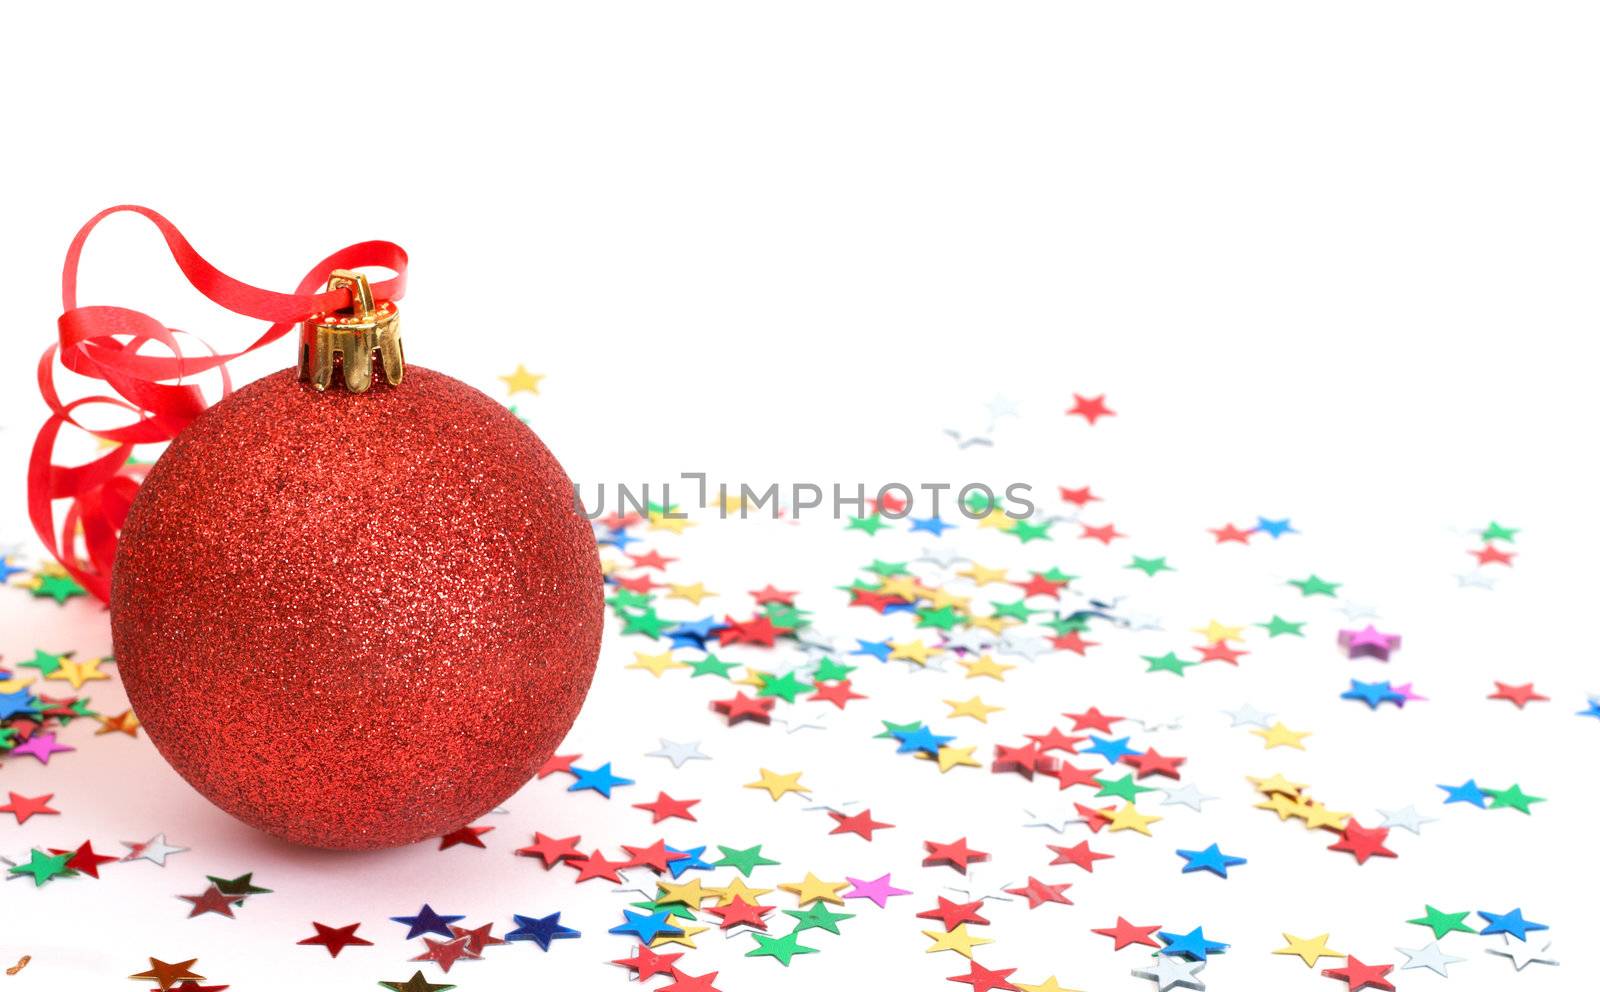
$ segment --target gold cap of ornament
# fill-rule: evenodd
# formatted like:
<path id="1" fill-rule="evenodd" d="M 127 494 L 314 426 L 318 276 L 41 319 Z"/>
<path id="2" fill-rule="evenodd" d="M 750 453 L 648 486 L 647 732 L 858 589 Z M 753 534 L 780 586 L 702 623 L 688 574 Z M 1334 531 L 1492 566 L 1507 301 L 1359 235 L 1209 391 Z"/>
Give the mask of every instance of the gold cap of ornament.
<path id="1" fill-rule="evenodd" d="M 342 368 L 344 386 L 352 393 L 364 393 L 372 383 L 375 363 L 380 366 L 385 380 L 391 385 L 399 385 L 405 376 L 398 313 L 393 303 L 387 300 L 375 302 L 366 276 L 349 270 L 332 270 L 327 287 L 329 291 L 345 288 L 352 294 L 350 308 L 312 316 L 301 325 L 298 377 L 322 392 L 333 382 L 336 365 Z"/>

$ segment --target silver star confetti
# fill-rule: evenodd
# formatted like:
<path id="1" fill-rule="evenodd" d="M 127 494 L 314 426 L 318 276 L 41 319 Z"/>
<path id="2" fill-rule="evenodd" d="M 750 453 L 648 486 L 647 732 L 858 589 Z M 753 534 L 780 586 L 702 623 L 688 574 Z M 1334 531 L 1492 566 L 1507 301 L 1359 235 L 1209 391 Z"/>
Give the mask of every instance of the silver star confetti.
<path id="1" fill-rule="evenodd" d="M 1015 897 L 1004 890 L 1015 886 L 1014 880 L 995 884 L 994 880 L 1003 876 L 997 875 L 992 865 L 972 865 L 968 870 L 965 880 L 965 886 L 959 885 L 946 886 L 945 890 L 963 895 L 968 902 L 993 900 L 998 901 L 1014 901 Z"/>
<path id="2" fill-rule="evenodd" d="M 1533 945 L 1518 941 L 1514 941 L 1507 935 L 1501 935 L 1505 946 L 1498 948 L 1487 948 L 1487 954 L 1509 958 L 1516 971 L 1522 971 L 1528 964 L 1537 963 L 1555 966 L 1560 963 L 1549 955 L 1552 944 L 1548 941 L 1536 952 Z"/>
<path id="3" fill-rule="evenodd" d="M 1252 705 L 1247 703 L 1234 710 L 1221 711 L 1232 719 L 1231 726 L 1236 727 L 1249 725 L 1264 728 L 1270 728 L 1274 714 L 1257 709 Z"/>
<path id="4" fill-rule="evenodd" d="M 1203 992 L 1206 984 L 1196 976 L 1206 967 L 1206 961 L 1186 961 L 1171 955 L 1157 955 L 1154 960 L 1154 968 L 1135 969 L 1131 972 L 1136 977 L 1155 981 L 1158 992 L 1167 992 L 1174 989 L 1192 990 L 1192 992 Z"/>
<path id="5" fill-rule="evenodd" d="M 850 807 L 861 805 L 861 800 L 857 799 L 844 800 L 831 796 L 826 798 L 816 797 L 808 793 L 804 795 L 808 804 L 800 808 L 804 811 L 830 811 L 848 815 Z"/>
<path id="6" fill-rule="evenodd" d="M 671 741 L 663 738 L 658 738 L 661 746 L 658 750 L 646 753 L 646 757 L 660 757 L 671 761 L 675 768 L 680 768 L 687 762 L 691 760 L 711 760 L 709 756 L 700 751 L 698 741 L 685 743 Z"/>
<path id="7" fill-rule="evenodd" d="M 1213 800 L 1219 797 L 1202 794 L 1197 786 L 1191 783 L 1179 788 L 1165 788 L 1161 789 L 1165 797 L 1160 805 L 1183 805 L 1201 812 L 1203 802 Z"/>
<path id="8" fill-rule="evenodd" d="M 1402 809 L 1396 810 L 1379 809 L 1379 813 L 1385 818 L 1380 826 L 1384 828 L 1403 828 L 1415 834 L 1420 834 L 1420 828 L 1423 824 L 1437 822 L 1437 818 L 1422 816 L 1413 805 L 1408 805 Z"/>
<path id="9" fill-rule="evenodd" d="M 1402 970 L 1409 969 L 1426 968 L 1444 977 L 1449 977 L 1446 969 L 1447 965 L 1466 961 L 1466 958 L 1448 955 L 1443 952 L 1436 940 L 1420 949 L 1396 947 L 1396 950 L 1407 957 L 1407 961 L 1401 966 Z"/>
<path id="10" fill-rule="evenodd" d="M 956 428 L 946 428 L 943 433 L 954 439 L 958 448 L 965 449 L 977 445 L 992 447 L 994 442 L 987 434 L 968 434 Z"/>
<path id="11" fill-rule="evenodd" d="M 808 729 L 828 730 L 836 718 L 825 710 L 812 713 L 790 715 L 774 717 L 772 721 L 784 725 L 787 734 L 793 734 Z"/>
<path id="12" fill-rule="evenodd" d="M 1023 827 L 1040 827 L 1049 829 L 1056 833 L 1065 833 L 1068 826 L 1085 822 L 1083 817 L 1079 816 L 1075 810 L 1070 810 L 1065 807 L 1060 807 L 1055 809 L 1038 811 L 1027 809 L 1022 810 L 1028 819 L 1023 823 Z"/>
<path id="13" fill-rule="evenodd" d="M 144 859 L 163 867 L 169 856 L 185 852 L 188 848 L 173 846 L 168 844 L 165 833 L 161 833 L 143 843 L 122 842 L 129 849 L 129 853 L 120 860 L 126 862 Z"/>

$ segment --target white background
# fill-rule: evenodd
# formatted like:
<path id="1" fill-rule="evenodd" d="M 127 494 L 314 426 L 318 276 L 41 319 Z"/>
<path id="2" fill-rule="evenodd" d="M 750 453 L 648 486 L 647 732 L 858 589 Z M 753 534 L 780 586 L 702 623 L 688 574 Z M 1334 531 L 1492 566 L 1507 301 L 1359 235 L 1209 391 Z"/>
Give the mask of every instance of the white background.
<path id="1" fill-rule="evenodd" d="M 1237 775 L 1279 770 L 1177 687 L 1137 673 L 1136 649 L 1182 648 L 1187 634 L 1130 636 L 1097 693 L 1136 712 L 1192 709 L 1198 731 L 1175 746 L 1210 762 L 1205 827 L 1115 845 L 1127 874 L 1051 926 L 1025 913 L 978 960 L 1100 988 L 1139 987 L 1089 928 L 1115 919 L 1216 924 L 1237 951 L 1206 973 L 1215 988 L 1334 986 L 1294 962 L 1265 955 L 1285 928 L 1388 962 L 1424 932 L 1398 924 L 1428 901 L 1451 908 L 1524 909 L 1569 936 L 1562 969 L 1516 976 L 1478 951 L 1446 988 L 1571 988 L 1594 909 L 1556 881 L 1580 865 L 1594 727 L 1569 715 L 1599 685 L 1585 628 L 1595 544 L 1590 467 L 1600 206 L 1595 12 L 1580 4 L 637 4 L 500 7 L 456 3 L 425 15 L 376 6 L 29 9 L 0 23 L 5 219 L 0 258 L 7 322 L 0 365 L 0 537 L 25 540 L 21 466 L 40 416 L 32 365 L 53 334 L 61 253 L 75 228 L 103 205 L 138 201 L 165 212 L 229 274 L 282 290 L 331 249 L 371 237 L 400 241 L 414 262 L 405 322 L 408 358 L 492 390 L 517 361 L 548 375 L 541 398 L 518 402 L 576 480 L 656 479 L 689 469 L 750 482 L 1023 475 L 1039 484 L 1092 482 L 1118 498 L 1105 516 L 1196 573 L 1170 603 L 1170 630 L 1294 609 L 1276 582 L 1312 569 L 1345 581 L 1405 634 L 1421 690 L 1435 699 L 1383 724 L 1332 700 L 1343 677 L 1325 643 L 1271 649 L 1324 667 L 1315 688 L 1261 665 L 1211 679 L 1204 703 L 1254 702 L 1320 734 L 1294 768 L 1343 809 L 1433 802 L 1435 781 L 1511 781 L 1553 799 L 1533 816 L 1452 817 L 1411 842 L 1400 864 L 1353 869 L 1247 808 Z M 145 755 L 152 782 L 123 788 L 142 829 L 227 855 L 184 855 L 122 889 L 139 918 L 61 886 L 1 894 L 8 954 L 24 906 L 28 940 L 85 954 L 84 976 L 126 975 L 148 953 L 214 961 L 211 976 L 245 990 L 326 981 L 328 960 L 283 952 L 325 901 L 381 889 L 364 927 L 391 940 L 381 969 L 353 948 L 333 963 L 354 987 L 409 973 L 379 916 L 411 912 L 423 897 L 507 916 L 567 898 L 540 895 L 523 909 L 500 861 L 513 833 L 573 822 L 610 841 L 648 839 L 622 803 L 562 805 L 491 834 L 502 848 L 446 899 L 447 855 L 340 860 L 261 852 Z M 189 293 L 150 230 L 121 218 L 90 243 L 81 302 L 135 306 L 224 347 L 257 332 Z M 946 984 L 955 956 L 923 957 L 909 910 L 782 973 L 797 988 L 822 979 Z M 772 527 L 774 563 L 715 556 L 721 537 L 699 541 L 708 585 L 805 583 L 820 608 L 856 565 L 897 545 L 798 545 Z M 280 893 L 298 871 L 318 892 L 266 897 L 239 923 L 155 919 L 142 905 L 234 864 L 268 875 L 275 857 Z M 574 738 L 647 786 L 675 789 L 664 763 L 642 759 L 662 721 L 624 698 L 604 724 L 585 717 Z M 1514 577 L 1493 593 L 1455 588 L 1470 538 L 1450 531 L 1496 518 L 1527 527 Z M 85 607 L 59 614 L 8 604 L 0 652 L 12 660 L 55 638 L 104 651 L 103 621 Z M 1168 848 L 1228 837 L 1270 866 L 1254 879 L 1172 891 Z M 1292 513 L 1306 543 L 1244 559 L 1218 557 L 1201 528 Z M 898 855 L 839 862 L 838 871 L 909 863 L 948 782 L 906 773 Z M 726 787 L 755 777 L 744 759 L 702 765 L 688 790 L 735 825 L 772 809 Z M 1023 407 L 994 449 L 954 453 L 940 428 L 983 425 L 982 402 L 1001 393 Z M 466 988 L 594 975 L 598 941 L 514 959 L 529 977 Z M 1026 560 L 1115 575 L 1124 553 L 1070 540 Z M 1549 719 L 1481 701 L 1491 678 L 1540 683 Z M 1121 416 L 1090 433 L 1059 415 L 1073 392 L 1106 393 Z M 938 724 L 940 687 L 912 688 L 884 673 L 877 691 Z M 823 829 L 806 818 L 761 822 L 774 848 L 802 852 Z M 776 987 L 780 968 L 728 958 L 728 988 Z M 1047 726 L 1057 708 L 1018 708 L 996 739 Z M 35 819 L 4 846 L 58 840 Z M 535 811 L 558 790 L 536 785 L 512 811 Z M 637 691 L 644 675 L 610 672 L 599 685 Z M 1021 554 L 1009 543 L 975 545 L 979 560 Z M 625 664 L 632 646 L 609 642 L 602 668 Z M 783 771 L 806 763 L 775 742 Z M 288 365 L 287 346 L 250 369 Z M 1407 971 L 1402 989 L 1436 981 Z"/>

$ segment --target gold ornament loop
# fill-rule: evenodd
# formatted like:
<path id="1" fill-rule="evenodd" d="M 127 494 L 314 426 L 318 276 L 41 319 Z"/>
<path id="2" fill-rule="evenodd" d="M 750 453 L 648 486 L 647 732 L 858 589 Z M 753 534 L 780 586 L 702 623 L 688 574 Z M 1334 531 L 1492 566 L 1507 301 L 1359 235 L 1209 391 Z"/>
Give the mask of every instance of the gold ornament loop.
<path id="1" fill-rule="evenodd" d="M 364 275 L 347 270 L 332 270 L 326 290 L 349 289 L 351 293 L 353 315 L 359 320 L 366 320 L 375 308 L 369 281 Z"/>
<path id="2" fill-rule="evenodd" d="M 301 325 L 298 377 L 322 392 L 332 384 L 336 367 L 341 369 L 344 385 L 351 393 L 363 393 L 372 385 L 375 363 L 381 368 L 384 379 L 391 385 L 400 385 L 404 376 L 404 363 L 397 308 L 389 300 L 375 301 L 366 276 L 349 270 L 332 270 L 327 290 L 349 289 L 352 303 L 349 308 L 313 316 Z"/>

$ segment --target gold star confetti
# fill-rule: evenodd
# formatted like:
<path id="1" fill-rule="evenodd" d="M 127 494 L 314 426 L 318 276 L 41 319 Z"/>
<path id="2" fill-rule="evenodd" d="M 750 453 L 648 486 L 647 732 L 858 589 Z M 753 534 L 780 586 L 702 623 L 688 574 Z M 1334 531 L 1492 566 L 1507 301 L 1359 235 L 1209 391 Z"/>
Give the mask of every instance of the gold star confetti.
<path id="1" fill-rule="evenodd" d="M 1280 722 L 1276 722 L 1271 728 L 1255 728 L 1249 732 L 1260 737 L 1265 741 L 1265 747 L 1269 749 L 1276 747 L 1285 746 L 1305 750 L 1302 740 L 1306 737 L 1311 736 L 1311 732 L 1298 732 L 1290 729 Z"/>
<path id="2" fill-rule="evenodd" d="M 534 374 L 526 370 L 525 366 L 519 363 L 515 371 L 507 375 L 497 376 L 507 384 L 509 394 L 514 395 L 520 392 L 525 392 L 535 395 L 539 395 L 539 384 L 545 376 L 541 374 Z"/>
<path id="3" fill-rule="evenodd" d="M 1271 952 L 1276 955 L 1292 955 L 1300 957 L 1308 967 L 1315 967 L 1317 961 L 1323 957 L 1344 957 L 1346 953 L 1329 949 L 1326 943 L 1330 935 L 1326 933 L 1312 938 L 1302 938 L 1285 932 L 1281 934 L 1288 945 Z"/>
<path id="4" fill-rule="evenodd" d="M 979 696 L 975 695 L 968 700 L 960 701 L 947 699 L 942 701 L 951 708 L 947 716 L 951 718 L 962 717 L 972 718 L 982 723 L 987 723 L 988 714 L 1003 711 L 1003 707 L 989 705 L 984 703 Z"/>
<path id="5" fill-rule="evenodd" d="M 669 584 L 669 591 L 666 598 L 685 600 L 697 605 L 705 598 L 718 596 L 715 592 L 707 591 L 701 582 L 683 585 Z"/>
<path id="6" fill-rule="evenodd" d="M 927 954 L 942 951 L 952 951 L 966 958 L 972 959 L 972 947 L 995 942 L 991 939 L 977 936 L 969 933 L 966 922 L 962 922 L 951 931 L 933 930 L 923 930 L 922 933 L 934 942 L 926 950 Z"/>
<path id="7" fill-rule="evenodd" d="M 964 660 L 959 662 L 966 670 L 966 678 L 989 677 L 997 681 L 1004 681 L 1006 672 L 1014 669 L 1018 666 L 997 662 L 988 654 L 983 654 L 974 660 L 968 661 Z"/>
<path id="8" fill-rule="evenodd" d="M 1233 626 L 1225 625 L 1214 619 L 1204 627 L 1193 629 L 1195 633 L 1200 633 L 1209 642 L 1213 644 L 1226 641 L 1243 639 L 1244 626 Z"/>
<path id="9" fill-rule="evenodd" d="M 664 672 L 671 669 L 691 667 L 684 662 L 675 661 L 670 650 L 659 655 L 649 655 L 642 652 L 635 652 L 635 661 L 625 666 L 626 669 L 639 669 L 648 671 L 658 679 Z"/>
<path id="10" fill-rule="evenodd" d="M 809 790 L 798 784 L 803 772 L 781 774 L 762 768 L 760 772 L 760 780 L 745 784 L 745 788 L 766 790 L 774 802 L 790 792 L 795 792 L 805 796 Z"/>
<path id="11" fill-rule="evenodd" d="M 778 889 L 796 895 L 798 905 L 802 908 L 813 902 L 818 901 L 842 906 L 844 902 L 839 892 L 850 886 L 850 882 L 828 882 L 820 879 L 808 871 L 804 879 L 797 883 L 780 883 Z"/>

